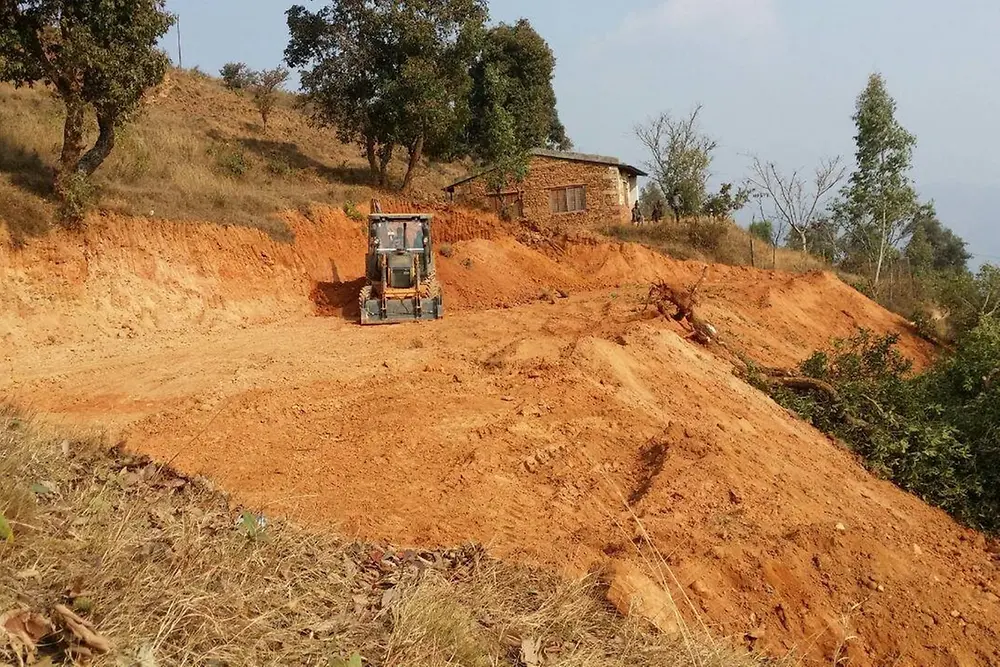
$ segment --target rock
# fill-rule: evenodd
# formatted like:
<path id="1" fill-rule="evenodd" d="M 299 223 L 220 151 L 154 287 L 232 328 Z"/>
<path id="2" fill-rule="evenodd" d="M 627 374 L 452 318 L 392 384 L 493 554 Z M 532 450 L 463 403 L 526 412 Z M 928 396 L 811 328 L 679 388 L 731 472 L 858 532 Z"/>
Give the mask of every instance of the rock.
<path id="1" fill-rule="evenodd" d="M 680 636 L 680 629 L 674 611 L 674 600 L 662 588 L 633 565 L 620 561 L 614 563 L 609 574 L 609 586 L 606 596 L 609 602 L 624 616 L 636 615 L 647 620 L 665 634 L 673 636 Z"/>
<path id="2" fill-rule="evenodd" d="M 742 497 L 734 490 L 730 488 L 729 492 L 729 499 L 732 504 L 737 505 L 742 505 L 743 501 Z"/>
<path id="3" fill-rule="evenodd" d="M 987 593 L 985 597 L 986 597 L 987 601 L 988 601 L 994 604 L 1000 603 L 1000 597 L 992 593 Z"/>
<path id="4" fill-rule="evenodd" d="M 843 533 L 847 531 L 847 527 L 842 523 L 837 523 L 835 527 L 836 531 L 839 532 Z"/>
<path id="5" fill-rule="evenodd" d="M 880 583 L 877 587 L 877 591 L 881 593 L 884 592 L 885 592 L 885 586 L 881 584 Z"/>
<path id="6" fill-rule="evenodd" d="M 564 299 L 569 298 L 569 294 L 568 292 L 561 289 L 556 289 L 556 293 L 559 298 Z"/>
<path id="7" fill-rule="evenodd" d="M 690 584 L 691 590 L 700 597 L 704 598 L 708 598 L 712 597 L 711 591 L 703 581 L 699 580 L 696 580 Z"/>
<path id="8" fill-rule="evenodd" d="M 923 551 L 919 545 L 915 544 L 912 545 L 914 556 L 919 557 L 923 555 Z"/>
<path id="9" fill-rule="evenodd" d="M 952 617 L 957 619 L 961 617 L 961 613 L 957 610 L 952 610 L 951 615 Z"/>

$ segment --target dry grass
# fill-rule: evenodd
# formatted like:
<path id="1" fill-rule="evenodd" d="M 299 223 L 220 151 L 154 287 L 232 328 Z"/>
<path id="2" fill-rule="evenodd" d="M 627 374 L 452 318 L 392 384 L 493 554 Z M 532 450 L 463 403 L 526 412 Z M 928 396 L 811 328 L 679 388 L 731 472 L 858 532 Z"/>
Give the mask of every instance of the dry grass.
<path id="1" fill-rule="evenodd" d="M 333 535 L 307 532 L 275 520 L 259 525 L 254 514 L 235 509 L 208 482 L 184 478 L 145 459 L 102 448 L 95 440 L 55 436 L 10 408 L 0 408 L 0 511 L 12 522 L 16 540 L 0 545 L 0 612 L 24 606 L 48 616 L 58 603 L 73 605 L 112 643 L 112 653 L 95 661 L 99 665 L 335 665 L 357 653 L 367 665 L 401 667 L 520 665 L 523 642 L 536 641 L 547 665 L 570 667 L 627 666 L 740 667 L 758 664 L 750 657 L 692 633 L 681 639 L 659 634 L 639 618 L 621 618 L 604 601 L 602 586 L 594 579 L 574 582 L 493 560 L 476 547 L 434 552 L 397 552 L 384 546 L 344 542 Z M 56 634 L 41 641 L 41 650 L 59 665 L 68 641 Z M 0 638 L 0 665 L 17 659 Z"/>
<path id="2" fill-rule="evenodd" d="M 608 228 L 605 232 L 619 240 L 640 243 L 660 250 L 671 257 L 684 260 L 706 261 L 732 265 L 753 265 L 758 268 L 797 272 L 830 269 L 828 265 L 818 258 L 785 248 L 774 249 L 768 244 L 759 240 L 754 240 L 754 252 L 752 257 L 749 233 L 730 221 L 707 218 L 686 218 L 677 223 L 667 220 L 655 225 L 639 227 L 631 225 L 619 225 Z"/>
<path id="3" fill-rule="evenodd" d="M 369 199 L 367 163 L 356 146 L 341 144 L 332 131 L 311 126 L 291 95 L 283 95 L 265 134 L 250 97 L 226 90 L 218 80 L 195 73 L 173 70 L 165 84 L 151 94 L 139 119 L 120 133 L 115 150 L 94 177 L 100 191 L 99 210 L 163 219 L 204 221 L 259 227 L 280 238 L 288 233 L 275 214 L 314 201 L 328 204 Z M 59 152 L 63 118 L 61 103 L 46 89 L 16 89 L 0 83 L 0 214 L 15 239 L 42 234 L 53 221 L 55 208 L 50 201 L 51 175 Z M 459 165 L 425 164 L 415 182 L 415 192 L 438 195 L 442 187 L 465 171 Z M 404 165 L 402 151 L 391 169 L 396 182 L 401 181 Z M 96 137 L 96 124 L 89 129 L 90 139 Z"/>

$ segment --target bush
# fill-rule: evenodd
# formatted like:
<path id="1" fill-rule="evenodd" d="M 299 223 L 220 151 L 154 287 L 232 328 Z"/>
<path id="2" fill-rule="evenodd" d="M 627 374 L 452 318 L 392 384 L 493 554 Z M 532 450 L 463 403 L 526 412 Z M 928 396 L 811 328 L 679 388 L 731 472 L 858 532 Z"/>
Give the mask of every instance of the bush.
<path id="1" fill-rule="evenodd" d="M 343 205 L 343 210 L 349 219 L 359 222 L 365 220 L 365 215 L 357 208 L 357 204 L 352 200 L 347 200 Z"/>
<path id="2" fill-rule="evenodd" d="M 69 227 L 78 227 L 83 221 L 87 213 L 94 204 L 97 198 L 97 189 L 86 174 L 76 172 L 61 180 L 59 189 L 60 207 L 60 218 L 63 224 Z"/>
<path id="3" fill-rule="evenodd" d="M 831 385 L 836 395 L 779 388 L 772 390 L 772 397 L 822 430 L 840 438 L 862 457 L 869 468 L 974 527 L 996 532 L 1000 527 L 1000 322 L 989 318 L 963 340 L 955 352 L 925 374 L 910 376 L 910 364 L 896 351 L 897 335 L 878 337 L 864 330 L 849 340 L 837 341 L 831 353 L 817 352 L 800 366 L 801 374 Z"/>
<path id="4" fill-rule="evenodd" d="M 230 62 L 226 64 L 221 68 L 220 73 L 224 86 L 230 90 L 239 91 L 249 87 L 254 81 L 254 74 L 245 63 Z"/>
<path id="5" fill-rule="evenodd" d="M 211 148 L 210 153 L 214 154 L 217 170 L 224 175 L 236 178 L 242 178 L 250 172 L 251 168 L 251 164 L 248 156 L 241 146 L 228 144 Z"/>
<path id="6" fill-rule="evenodd" d="M 708 252 L 714 252 L 718 250 L 726 236 L 732 223 L 725 219 L 709 218 L 704 218 L 696 220 L 690 220 L 688 230 L 689 242 L 695 248 Z"/>
<path id="7" fill-rule="evenodd" d="M 448 243 L 444 243 L 439 246 L 439 251 L 440 255 L 446 258 L 449 258 L 453 256 L 454 252 L 453 246 Z"/>

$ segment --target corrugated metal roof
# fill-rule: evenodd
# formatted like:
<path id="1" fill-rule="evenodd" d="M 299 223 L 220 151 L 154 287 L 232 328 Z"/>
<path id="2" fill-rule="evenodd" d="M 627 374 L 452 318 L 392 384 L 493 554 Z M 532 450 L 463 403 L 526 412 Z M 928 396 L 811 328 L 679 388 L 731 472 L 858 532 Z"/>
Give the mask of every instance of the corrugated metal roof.
<path id="1" fill-rule="evenodd" d="M 602 155 L 545 149 L 535 149 L 530 152 L 531 156 L 541 157 L 617 167 L 621 170 L 634 176 L 647 176 L 648 174 L 640 169 L 622 162 L 617 158 Z M 446 187 L 445 191 L 452 191 L 458 186 L 480 177 L 494 170 L 496 168 L 489 168 L 469 176 Z"/>

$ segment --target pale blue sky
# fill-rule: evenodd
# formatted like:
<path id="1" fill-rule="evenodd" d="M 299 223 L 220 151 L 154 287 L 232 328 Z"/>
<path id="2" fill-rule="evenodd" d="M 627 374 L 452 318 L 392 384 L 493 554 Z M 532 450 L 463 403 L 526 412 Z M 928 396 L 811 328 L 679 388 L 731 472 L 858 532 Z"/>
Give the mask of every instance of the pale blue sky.
<path id="1" fill-rule="evenodd" d="M 980 260 L 1000 260 L 1000 237 L 993 219 L 1000 193 L 1000 2 L 991 0 L 661 0 L 491 0 L 492 20 L 509 22 L 526 16 L 551 45 L 558 60 L 555 83 L 561 116 L 578 150 L 613 155 L 641 164 L 645 157 L 631 134 L 632 125 L 663 109 L 682 113 L 699 103 L 704 105 L 703 126 L 720 143 L 713 169 L 715 180 L 741 180 L 747 170 L 746 154 L 755 153 L 788 169 L 810 166 L 823 156 L 841 155 L 850 161 L 853 151 L 851 116 L 856 96 L 873 70 L 882 71 L 899 106 L 898 119 L 919 138 L 913 174 L 922 197 L 936 200 L 941 219 L 967 239 Z M 283 14 L 293 0 L 168 0 L 168 7 L 181 17 L 185 66 L 216 72 L 226 61 L 244 61 L 256 69 L 279 64 L 287 38 Z M 175 40 L 166 43 L 176 58 Z M 318 8 L 318 0 L 301 3 Z"/>

